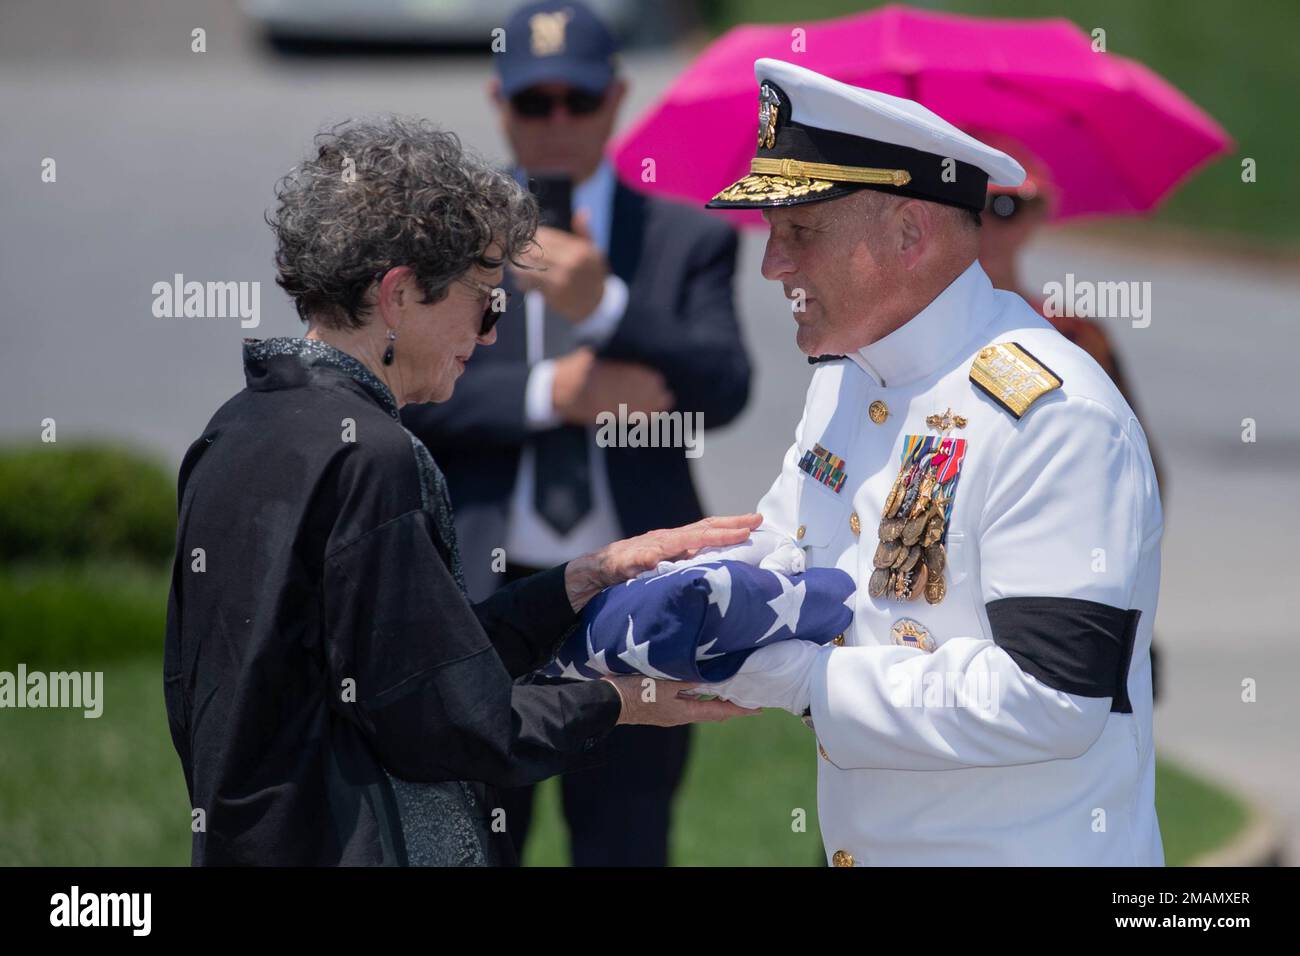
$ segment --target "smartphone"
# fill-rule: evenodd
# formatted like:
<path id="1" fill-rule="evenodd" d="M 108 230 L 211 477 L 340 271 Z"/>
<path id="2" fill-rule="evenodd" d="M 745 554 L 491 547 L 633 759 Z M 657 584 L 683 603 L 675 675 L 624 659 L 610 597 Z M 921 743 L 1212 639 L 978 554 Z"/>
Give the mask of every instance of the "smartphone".
<path id="1" fill-rule="evenodd" d="M 572 202 L 573 186 L 571 178 L 558 176 L 538 176 L 529 178 L 529 188 L 539 203 L 541 224 L 568 232 L 572 232 Z"/>

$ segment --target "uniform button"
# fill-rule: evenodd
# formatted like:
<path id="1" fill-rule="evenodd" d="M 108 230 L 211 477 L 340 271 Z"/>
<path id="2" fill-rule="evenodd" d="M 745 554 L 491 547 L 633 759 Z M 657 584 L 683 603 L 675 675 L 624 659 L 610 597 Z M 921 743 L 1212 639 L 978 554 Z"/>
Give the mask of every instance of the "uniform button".
<path id="1" fill-rule="evenodd" d="M 844 646 L 845 642 L 845 637 L 843 633 L 837 635 L 833 638 L 832 643 L 836 646 Z"/>
<path id="2" fill-rule="evenodd" d="M 832 857 L 832 862 L 834 867 L 851 867 L 854 865 L 853 856 L 847 851 L 842 849 L 835 851 Z"/>
<path id="3" fill-rule="evenodd" d="M 806 531 L 806 525 L 800 525 L 797 530 L 796 535 L 797 539 L 801 540 L 805 537 Z"/>
<path id="4" fill-rule="evenodd" d="M 869 416 L 872 422 L 879 425 L 884 423 L 888 416 L 889 412 L 887 404 L 880 400 L 874 400 L 869 407 Z"/>
<path id="5" fill-rule="evenodd" d="M 859 516 L 856 511 L 855 511 L 850 514 L 849 521 L 849 525 L 852 532 L 856 537 L 860 534 L 861 524 Z"/>

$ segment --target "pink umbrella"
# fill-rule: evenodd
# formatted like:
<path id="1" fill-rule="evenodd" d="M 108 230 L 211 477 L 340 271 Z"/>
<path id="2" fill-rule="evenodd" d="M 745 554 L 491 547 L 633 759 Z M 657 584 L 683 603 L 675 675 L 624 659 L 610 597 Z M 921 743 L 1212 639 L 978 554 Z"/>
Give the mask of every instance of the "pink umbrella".
<path id="1" fill-rule="evenodd" d="M 763 55 L 806 66 L 840 81 L 914 99 L 961 128 L 999 134 L 1019 142 L 1046 167 L 1059 194 L 1054 218 L 1150 210 L 1192 171 L 1232 145 L 1222 127 L 1175 88 L 1140 63 L 1109 53 L 1093 52 L 1091 38 L 1069 20 L 986 19 L 927 12 L 893 4 L 866 14 L 797 25 L 739 26 L 724 34 L 688 67 L 658 102 L 611 145 L 611 156 L 621 177 L 634 186 L 700 203 L 747 172 L 754 150 L 758 102 L 752 62 Z M 756 213 L 723 213 L 745 223 L 762 223 Z M 804 28 L 803 52 L 794 52 L 797 28 Z M 654 179 L 648 180 L 646 160 L 653 160 Z"/>

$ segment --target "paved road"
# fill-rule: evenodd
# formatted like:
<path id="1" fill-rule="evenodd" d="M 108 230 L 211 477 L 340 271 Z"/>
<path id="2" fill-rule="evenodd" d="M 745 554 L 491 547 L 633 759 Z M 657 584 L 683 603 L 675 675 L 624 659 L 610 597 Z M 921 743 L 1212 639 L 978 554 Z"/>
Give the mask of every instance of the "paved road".
<path id="1" fill-rule="evenodd" d="M 481 93 L 489 68 L 486 58 L 461 56 L 406 60 L 279 60 L 265 55 L 228 4 L 139 3 L 130 10 L 14 0 L 0 14 L 0 375 L 0 439 L 34 438 L 42 418 L 55 417 L 61 437 L 126 438 L 176 461 L 215 407 L 241 385 L 238 344 L 243 335 L 297 334 L 298 321 L 272 281 L 270 231 L 260 222 L 276 178 L 294 163 L 322 122 L 361 113 L 396 111 L 433 116 L 493 158 L 506 155 Z M 1278 808 L 1300 834 L 1300 777 L 1296 686 L 1300 681 L 1295 564 L 1286 549 L 1300 538 L 1300 435 L 1294 356 L 1300 353 L 1300 281 L 1293 272 L 1236 258 L 1163 252 L 1147 243 L 1101 244 L 1062 232 L 1037 243 L 1027 261 L 1031 286 L 1062 277 L 1151 281 L 1155 311 L 1150 328 L 1111 327 L 1133 374 L 1145 420 L 1168 470 L 1165 577 L 1157 629 L 1167 653 L 1167 694 L 1157 713 L 1157 737 L 1165 751 L 1232 778 Z M 797 419 L 809 370 L 793 349 L 791 319 L 779 289 L 758 277 L 762 236 L 746 237 L 739 294 L 758 373 L 753 403 L 733 428 L 710 436 L 696 470 L 708 502 L 717 511 L 748 510 L 766 488 Z M 177 273 L 199 280 L 260 280 L 263 324 L 249 334 L 234 320 L 164 320 L 151 317 L 152 285 Z M 628 116 L 646 104 L 682 64 L 675 54 L 630 56 L 634 84 Z M 189 30 L 207 27 L 209 53 L 189 53 Z M 58 182 L 41 183 L 39 163 L 47 156 L 57 160 Z M 1241 420 L 1257 420 L 1258 442 L 1242 444 Z M 1258 702 L 1240 702 L 1244 678 L 1258 681 Z"/>

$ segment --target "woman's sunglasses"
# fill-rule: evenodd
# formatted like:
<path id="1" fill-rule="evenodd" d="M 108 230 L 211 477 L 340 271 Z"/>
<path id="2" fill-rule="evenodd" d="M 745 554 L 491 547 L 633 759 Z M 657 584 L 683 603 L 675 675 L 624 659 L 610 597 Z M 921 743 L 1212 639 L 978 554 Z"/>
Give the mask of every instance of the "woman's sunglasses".
<path id="1" fill-rule="evenodd" d="M 489 286 L 467 280 L 461 280 L 486 296 L 486 303 L 481 317 L 479 336 L 486 336 L 493 328 L 502 315 L 509 309 L 510 297 L 510 292 L 503 288 Z M 499 302 L 500 308 L 495 307 Z"/>
<path id="2" fill-rule="evenodd" d="M 463 278 L 457 280 L 476 290 L 485 296 L 486 301 L 480 321 L 479 336 L 486 336 L 494 327 L 502 315 L 508 310 L 511 299 L 511 292 L 501 287 L 492 287 Z M 389 269 L 382 269 L 375 274 L 374 281 L 380 282 Z M 501 308 L 493 308 L 499 302 Z"/>
<path id="3" fill-rule="evenodd" d="M 605 99 L 605 92 L 594 93 L 577 89 L 569 89 L 564 94 L 553 95 L 534 89 L 526 89 L 515 94 L 509 99 L 515 112 L 521 116 L 532 119 L 542 119 L 551 117 L 557 103 L 562 101 L 568 113 L 574 116 L 588 116 L 599 110 Z"/>

